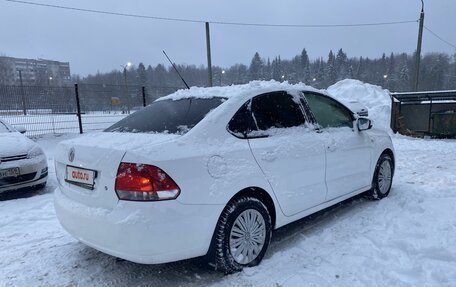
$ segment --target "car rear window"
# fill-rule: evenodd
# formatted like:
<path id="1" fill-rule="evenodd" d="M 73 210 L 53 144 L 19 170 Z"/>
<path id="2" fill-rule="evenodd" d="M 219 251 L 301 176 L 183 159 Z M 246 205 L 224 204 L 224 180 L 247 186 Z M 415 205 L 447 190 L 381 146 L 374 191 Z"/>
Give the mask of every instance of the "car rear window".
<path id="1" fill-rule="evenodd" d="M 208 99 L 190 98 L 175 100 L 164 100 L 154 102 L 145 108 L 130 115 L 106 129 L 105 132 L 118 132 L 141 133 L 160 133 L 183 134 L 187 132 L 205 117 L 210 111 L 218 106 L 227 99 L 218 97 Z"/>

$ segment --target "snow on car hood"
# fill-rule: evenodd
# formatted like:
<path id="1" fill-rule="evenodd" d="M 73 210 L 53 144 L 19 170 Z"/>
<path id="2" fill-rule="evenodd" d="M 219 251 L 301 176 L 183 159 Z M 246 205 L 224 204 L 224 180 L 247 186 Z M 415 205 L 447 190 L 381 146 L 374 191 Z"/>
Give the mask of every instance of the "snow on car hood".
<path id="1" fill-rule="evenodd" d="M 63 145 L 83 146 L 90 147 L 96 147 L 117 150 L 135 150 L 172 140 L 180 137 L 179 135 L 162 133 L 158 134 L 129 133 L 111 132 L 100 132 L 96 133 L 92 133 L 73 139 L 67 140 L 62 142 Z"/>
<path id="2" fill-rule="evenodd" d="M 31 150 L 35 143 L 24 135 L 17 132 L 8 132 L 4 133 L 0 133 L 0 157 L 12 156 L 19 155 L 27 154 Z"/>

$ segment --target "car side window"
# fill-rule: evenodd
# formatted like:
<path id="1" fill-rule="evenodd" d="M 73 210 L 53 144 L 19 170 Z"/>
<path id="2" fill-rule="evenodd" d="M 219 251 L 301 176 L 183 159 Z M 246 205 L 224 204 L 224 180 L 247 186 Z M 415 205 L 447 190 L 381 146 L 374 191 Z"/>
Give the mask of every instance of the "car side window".
<path id="1" fill-rule="evenodd" d="M 236 136 L 242 138 L 246 138 L 249 133 L 253 131 L 257 130 L 251 112 L 251 99 L 241 106 L 241 107 L 232 118 L 228 125 L 228 130 Z"/>
<path id="2" fill-rule="evenodd" d="M 317 123 L 319 125 L 323 128 L 332 127 L 348 127 L 353 128 L 353 117 L 351 112 L 345 107 L 336 101 L 328 97 L 311 93 L 304 93 L 306 99 L 309 107 L 314 116 Z"/>
<path id="3" fill-rule="evenodd" d="M 257 96 L 252 99 L 252 106 L 251 108 L 254 121 L 259 130 L 267 130 L 271 128 L 285 128 L 299 126 L 304 124 L 305 120 L 303 112 L 298 102 L 294 101 L 292 96 L 284 92 L 275 92 Z"/>
<path id="4" fill-rule="evenodd" d="M 237 137 L 246 138 L 266 137 L 269 135 L 263 131 L 273 128 L 285 128 L 299 126 L 305 124 L 305 118 L 299 103 L 293 100 L 293 97 L 285 92 L 275 92 L 259 95 L 248 101 L 237 111 L 228 124 L 228 130 Z"/>

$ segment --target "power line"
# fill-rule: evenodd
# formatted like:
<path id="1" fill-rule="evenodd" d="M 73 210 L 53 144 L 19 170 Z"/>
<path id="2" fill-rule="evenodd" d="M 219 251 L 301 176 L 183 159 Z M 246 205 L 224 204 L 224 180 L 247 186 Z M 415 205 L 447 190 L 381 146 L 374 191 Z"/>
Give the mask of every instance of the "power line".
<path id="1" fill-rule="evenodd" d="M 256 23 L 252 23 L 230 22 L 225 22 L 213 21 L 209 23 L 213 24 L 228 25 L 245 26 L 268 27 L 274 27 L 297 28 L 322 28 L 345 27 L 353 27 L 372 26 L 376 26 L 393 25 L 411 23 L 416 23 L 418 20 L 411 20 L 409 21 L 402 21 L 388 22 L 366 23 L 342 24 L 276 24 Z"/>
<path id="2" fill-rule="evenodd" d="M 448 45 L 456 49 L 456 45 L 455 45 L 448 41 L 444 39 L 430 29 L 426 26 L 424 26 L 425 29 L 437 38 Z"/>
<path id="3" fill-rule="evenodd" d="M 80 8 L 64 6 L 54 5 L 49 4 L 39 3 L 24 1 L 8 0 L 4 1 L 24 4 L 52 8 L 77 11 L 81 12 L 85 12 L 110 15 L 116 16 L 120 16 L 138 18 L 149 19 L 169 21 L 189 22 L 196 23 L 204 23 L 204 21 L 187 19 L 161 17 L 142 15 L 123 13 L 98 10 Z"/>
<path id="4" fill-rule="evenodd" d="M 212 24 L 224 25 L 241 26 L 270 27 L 295 28 L 324 28 L 347 27 L 377 26 L 392 25 L 415 23 L 419 20 L 396 21 L 390 22 L 363 23 L 343 24 L 278 24 L 256 23 L 232 22 L 214 21 L 210 21 L 190 19 L 179 18 L 163 17 L 116 12 L 81 8 L 40 3 L 16 0 L 6 0 L 4 1 L 22 4 L 53 8 L 76 11 L 118 16 L 166 21 L 194 23 L 203 23 L 208 22 Z"/>

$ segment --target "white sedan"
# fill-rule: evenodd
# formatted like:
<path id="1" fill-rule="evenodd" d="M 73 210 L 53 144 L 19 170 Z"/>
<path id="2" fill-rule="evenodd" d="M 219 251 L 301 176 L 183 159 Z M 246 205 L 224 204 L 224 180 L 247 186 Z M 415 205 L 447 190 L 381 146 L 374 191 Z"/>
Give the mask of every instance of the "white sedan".
<path id="1" fill-rule="evenodd" d="M 63 227 L 78 240 L 105 253 L 135 262 L 150 264 L 169 262 L 204 255 L 211 265 L 222 272 L 228 273 L 259 264 L 267 250 L 273 230 L 361 193 L 372 199 L 380 199 L 387 196 L 390 191 L 394 169 L 394 151 L 390 137 L 386 132 L 372 128 L 371 120 L 359 116 L 324 92 L 307 86 L 273 82 L 253 82 L 246 85 L 211 88 L 194 88 L 183 90 L 159 99 L 147 107 L 125 118 L 101 133 L 88 135 L 63 142 L 57 147 L 55 165 L 59 185 L 55 192 L 55 206 L 57 215 Z"/>
<path id="2" fill-rule="evenodd" d="M 45 186 L 47 180 L 48 172 L 47 161 L 43 151 L 38 145 L 4 121 L 0 120 L 0 193 L 15 190 L 32 187 L 41 188 Z"/>

